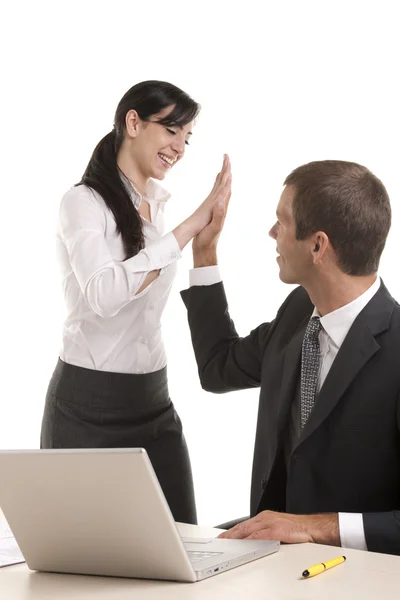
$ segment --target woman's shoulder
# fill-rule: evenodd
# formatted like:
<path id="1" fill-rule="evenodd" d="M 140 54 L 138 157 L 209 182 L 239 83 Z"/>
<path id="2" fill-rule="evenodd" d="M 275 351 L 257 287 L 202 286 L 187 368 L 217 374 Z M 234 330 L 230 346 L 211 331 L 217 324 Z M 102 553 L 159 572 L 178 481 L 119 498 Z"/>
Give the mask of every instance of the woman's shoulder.
<path id="1" fill-rule="evenodd" d="M 83 184 L 78 184 L 71 187 L 64 195 L 61 200 L 61 209 L 76 208 L 87 206 L 90 207 L 96 207 L 103 211 L 107 208 L 102 197 L 93 189 Z"/>
<path id="2" fill-rule="evenodd" d="M 100 195 L 93 189 L 84 184 L 76 184 L 71 187 L 63 196 L 61 202 L 73 202 L 78 199 L 82 202 L 89 202 L 91 203 L 96 202 L 99 204 L 104 203 L 104 202 Z"/>
<path id="3" fill-rule="evenodd" d="M 59 213 L 60 221 L 79 221 L 83 219 L 86 221 L 88 219 L 97 221 L 100 219 L 103 223 L 107 214 L 107 209 L 103 199 L 94 189 L 82 184 L 78 184 L 70 188 L 64 195 L 61 200 Z"/>

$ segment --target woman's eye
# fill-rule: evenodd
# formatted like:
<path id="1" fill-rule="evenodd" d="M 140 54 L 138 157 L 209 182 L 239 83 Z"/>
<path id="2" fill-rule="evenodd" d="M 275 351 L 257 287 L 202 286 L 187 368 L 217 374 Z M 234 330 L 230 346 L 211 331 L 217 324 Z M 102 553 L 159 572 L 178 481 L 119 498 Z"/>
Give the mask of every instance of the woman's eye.
<path id="1" fill-rule="evenodd" d="M 178 133 L 172 129 L 166 127 L 166 129 L 171 135 L 175 135 Z M 185 144 L 189 146 L 191 144 L 186 140 L 185 139 Z"/>

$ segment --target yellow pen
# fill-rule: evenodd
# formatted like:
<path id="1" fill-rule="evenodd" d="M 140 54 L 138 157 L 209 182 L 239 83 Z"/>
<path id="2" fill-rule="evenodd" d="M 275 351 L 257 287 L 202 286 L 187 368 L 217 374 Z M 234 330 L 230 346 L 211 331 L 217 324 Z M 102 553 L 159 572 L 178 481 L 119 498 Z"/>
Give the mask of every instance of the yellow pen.
<path id="1" fill-rule="evenodd" d="M 305 578 L 312 577 L 319 574 L 324 572 L 324 571 L 332 568 L 342 563 L 347 559 L 344 555 L 339 557 L 325 562 L 326 563 L 321 563 L 314 565 L 303 571 L 302 576 Z"/>

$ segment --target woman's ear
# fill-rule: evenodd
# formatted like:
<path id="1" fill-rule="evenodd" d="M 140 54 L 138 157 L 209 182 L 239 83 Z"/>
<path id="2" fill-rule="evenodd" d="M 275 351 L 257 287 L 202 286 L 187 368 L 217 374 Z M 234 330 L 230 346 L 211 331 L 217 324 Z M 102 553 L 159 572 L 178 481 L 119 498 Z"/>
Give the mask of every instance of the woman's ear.
<path id="1" fill-rule="evenodd" d="M 140 125 L 140 118 L 136 110 L 132 109 L 132 110 L 128 111 L 126 115 L 125 120 L 127 135 L 131 138 L 137 137 L 139 131 Z"/>

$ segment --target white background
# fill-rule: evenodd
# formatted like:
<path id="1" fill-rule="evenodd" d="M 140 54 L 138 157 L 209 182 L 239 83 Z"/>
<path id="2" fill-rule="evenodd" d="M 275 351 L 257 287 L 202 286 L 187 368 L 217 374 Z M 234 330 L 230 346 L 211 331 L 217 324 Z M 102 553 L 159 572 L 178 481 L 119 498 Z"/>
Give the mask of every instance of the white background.
<path id="1" fill-rule="evenodd" d="M 143 79 L 162 79 L 180 86 L 203 106 L 187 155 L 163 183 L 174 195 L 167 208 L 170 228 L 185 218 L 208 194 L 225 152 L 231 155 L 234 180 L 230 212 L 220 244 L 220 262 L 232 315 L 241 336 L 261 322 L 271 320 L 290 289 L 278 280 L 274 243 L 268 236 L 285 176 L 294 168 L 310 160 L 343 159 L 364 163 L 384 181 L 392 200 L 393 226 L 381 265 L 381 274 L 392 295 L 400 299 L 400 282 L 398 276 L 400 221 L 399 198 L 399 34 L 394 1 L 283 1 L 209 2 L 144 0 L 21 2 L 14 0 L 2 9 L 0 38 L 2 63 L 1 125 L 1 345 L 0 444 L 2 448 L 38 448 L 41 418 L 47 385 L 58 356 L 64 308 L 54 250 L 54 237 L 59 201 L 66 190 L 80 179 L 96 143 L 111 129 L 116 105 L 127 89 Z M 258 391 L 237 392 L 223 396 L 208 394 L 200 389 L 183 305 L 178 292 L 187 285 L 192 252 L 188 246 L 162 323 L 169 357 L 170 392 L 183 421 L 192 459 L 200 524 L 212 524 L 248 513 L 251 469 Z"/>

